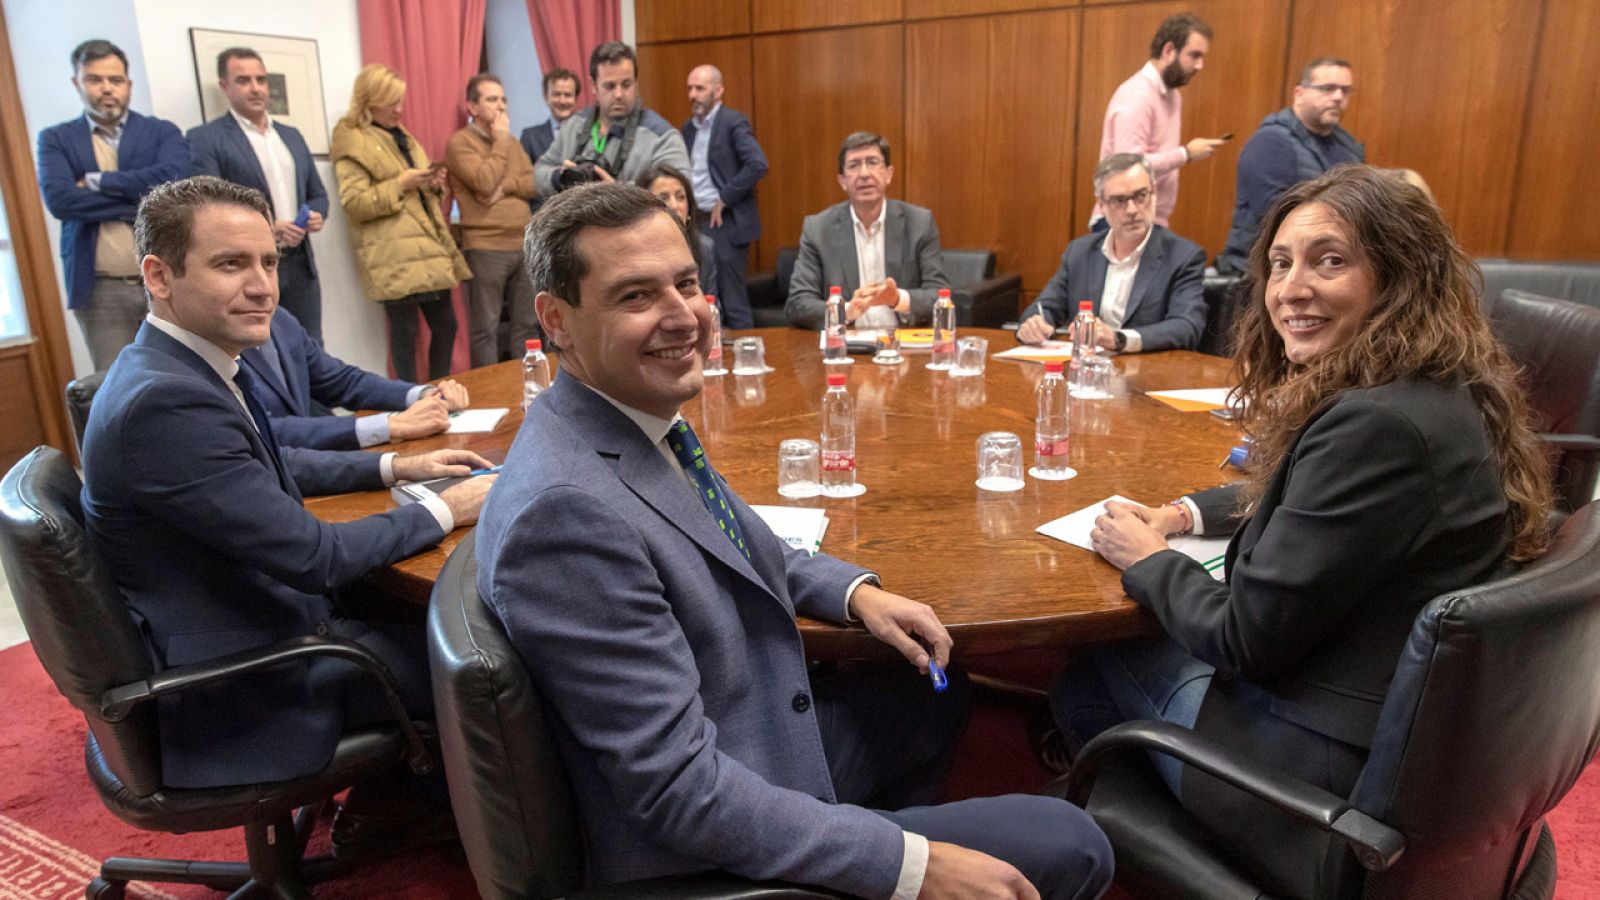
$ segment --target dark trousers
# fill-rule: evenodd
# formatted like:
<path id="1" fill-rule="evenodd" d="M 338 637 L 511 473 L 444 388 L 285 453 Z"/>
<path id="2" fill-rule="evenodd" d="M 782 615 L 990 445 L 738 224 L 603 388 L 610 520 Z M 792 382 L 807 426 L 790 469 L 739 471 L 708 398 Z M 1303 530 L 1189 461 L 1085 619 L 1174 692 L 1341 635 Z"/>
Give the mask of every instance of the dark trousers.
<path id="1" fill-rule="evenodd" d="M 701 230 L 712 239 L 715 252 L 717 275 L 715 290 L 722 317 L 722 324 L 725 329 L 746 329 L 754 327 L 755 323 L 747 292 L 746 280 L 749 243 L 734 244 L 727 238 L 725 228 L 710 228 L 708 224 Z"/>
<path id="2" fill-rule="evenodd" d="M 970 688 L 963 674 L 952 670 L 949 691 L 935 694 L 927 678 L 904 664 L 881 668 L 847 667 L 812 681 L 823 744 L 838 802 L 867 806 L 904 829 L 934 841 L 952 843 L 996 857 L 1017 867 L 1046 900 L 1094 900 L 1110 885 L 1113 863 L 1111 847 L 1089 814 L 1055 797 L 1024 795 L 978 798 L 931 806 L 940 793 L 970 708 Z"/>
<path id="3" fill-rule="evenodd" d="M 319 280 L 312 267 L 307 237 L 298 247 L 281 249 L 278 270 L 280 305 L 294 315 L 312 339 L 322 345 L 322 303 Z"/>
<path id="4" fill-rule="evenodd" d="M 509 358 L 521 358 L 527 340 L 541 337 L 534 304 L 536 293 L 523 271 L 521 251 L 469 249 L 463 252 L 473 275 L 468 285 L 468 304 L 471 362 L 472 367 L 486 366 Z M 510 309 L 509 355 L 503 352 L 499 340 L 499 326 L 503 312 Z"/>
<path id="5" fill-rule="evenodd" d="M 391 355 L 397 378 L 409 382 L 418 382 L 415 363 L 418 332 L 418 311 L 426 319 L 431 336 L 427 352 L 428 364 L 428 381 L 449 375 L 456 328 L 456 320 L 449 289 L 414 294 L 395 300 L 382 302 L 388 317 Z"/>

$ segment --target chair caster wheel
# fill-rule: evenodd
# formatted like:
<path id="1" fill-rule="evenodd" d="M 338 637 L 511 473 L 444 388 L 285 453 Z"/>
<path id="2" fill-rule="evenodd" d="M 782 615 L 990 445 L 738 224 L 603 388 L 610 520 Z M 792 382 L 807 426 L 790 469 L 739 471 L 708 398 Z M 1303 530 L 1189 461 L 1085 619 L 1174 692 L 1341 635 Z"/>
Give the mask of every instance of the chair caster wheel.
<path id="1" fill-rule="evenodd" d="M 126 883 L 110 881 L 100 877 L 96 877 L 87 886 L 85 892 L 85 900 L 124 900 L 126 893 Z"/>

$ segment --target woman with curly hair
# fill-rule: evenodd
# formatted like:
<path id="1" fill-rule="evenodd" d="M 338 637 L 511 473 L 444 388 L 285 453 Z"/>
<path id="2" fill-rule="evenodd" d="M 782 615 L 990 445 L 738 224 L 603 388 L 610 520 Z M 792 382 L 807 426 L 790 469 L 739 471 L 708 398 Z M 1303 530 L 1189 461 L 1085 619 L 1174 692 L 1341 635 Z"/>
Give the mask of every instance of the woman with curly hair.
<path id="1" fill-rule="evenodd" d="M 1488 581 L 1542 552 L 1548 540 L 1549 476 L 1510 363 L 1478 309 L 1474 266 L 1429 198 L 1394 175 L 1367 166 L 1342 166 L 1286 192 L 1269 212 L 1249 257 L 1250 302 L 1235 330 L 1240 425 L 1253 441 L 1244 481 L 1151 507 L 1113 503 L 1091 534 L 1095 550 L 1121 570 L 1125 591 L 1158 619 L 1166 637 L 1095 650 L 1068 668 L 1052 692 L 1052 709 L 1070 748 L 1120 720 L 1157 718 L 1196 728 L 1273 767 L 1347 797 L 1362 771 L 1390 681 L 1418 612 L 1440 593 Z M 1162 756 L 1156 766 L 1169 786 L 1218 837 L 1237 848 L 1270 833 L 1278 849 L 1251 863 L 1273 887 L 1300 896 L 1328 841 L 1309 835 L 1300 845 L 1272 809 Z M 1216 582 L 1195 560 L 1167 547 L 1167 535 L 1231 535 L 1224 582 Z"/>

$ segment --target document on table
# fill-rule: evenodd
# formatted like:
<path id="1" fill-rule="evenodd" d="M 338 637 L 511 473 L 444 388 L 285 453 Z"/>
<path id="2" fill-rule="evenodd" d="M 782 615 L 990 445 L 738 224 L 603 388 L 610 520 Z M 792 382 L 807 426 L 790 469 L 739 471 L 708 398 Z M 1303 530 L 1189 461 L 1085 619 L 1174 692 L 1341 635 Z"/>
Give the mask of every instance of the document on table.
<path id="1" fill-rule="evenodd" d="M 479 408 L 463 410 L 450 414 L 450 424 L 445 434 L 484 433 L 493 431 L 504 416 L 509 413 L 509 408 Z"/>
<path id="2" fill-rule="evenodd" d="M 829 523 L 824 510 L 813 508 L 760 505 L 752 505 L 753 509 L 774 533 L 792 547 L 813 555 L 818 552 Z"/>
<path id="3" fill-rule="evenodd" d="M 1073 342 L 1067 341 L 1047 340 L 1038 345 L 1022 345 L 993 355 L 997 359 L 1008 359 L 1042 363 L 1050 361 L 1066 361 L 1071 358 Z"/>
<path id="4" fill-rule="evenodd" d="M 1212 388 L 1154 391 L 1147 391 L 1147 395 L 1173 408 L 1183 412 L 1205 411 L 1230 408 L 1228 397 L 1231 387 Z"/>
<path id="5" fill-rule="evenodd" d="M 1120 495 L 1114 495 L 1099 502 L 1039 526 L 1037 532 L 1092 552 L 1093 548 L 1089 536 L 1094 526 L 1095 519 L 1104 514 L 1106 504 L 1112 500 L 1129 503 L 1135 502 Z M 1214 579 L 1221 581 L 1224 576 L 1224 559 L 1229 537 L 1175 536 L 1168 539 L 1169 546 L 1198 561 Z"/>

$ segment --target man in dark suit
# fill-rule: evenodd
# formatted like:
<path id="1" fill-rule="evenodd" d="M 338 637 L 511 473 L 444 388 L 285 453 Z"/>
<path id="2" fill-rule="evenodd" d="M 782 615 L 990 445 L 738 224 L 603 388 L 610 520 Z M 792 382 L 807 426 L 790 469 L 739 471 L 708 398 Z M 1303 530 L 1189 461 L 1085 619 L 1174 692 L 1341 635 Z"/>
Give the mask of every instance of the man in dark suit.
<path id="1" fill-rule="evenodd" d="M 585 830 L 590 881 L 601 883 L 716 867 L 748 876 L 818 884 L 859 896 L 1097 897 L 1109 880 L 1109 847 L 1086 813 L 1054 798 L 1011 796 L 930 806 L 964 717 L 962 697 L 935 694 L 911 667 L 862 668 L 812 680 L 794 623 L 796 613 L 860 623 L 922 670 L 949 657 L 951 637 L 928 607 L 879 588 L 871 573 L 833 558 L 792 550 L 722 480 L 678 409 L 702 389 L 701 352 L 711 328 L 685 226 L 658 199 L 632 185 L 597 185 L 553 196 L 533 219 L 525 246 L 542 326 L 562 351 L 560 376 L 532 405 L 478 529 L 478 592 L 499 617 L 550 708 Z"/>
<path id="2" fill-rule="evenodd" d="M 521 134 L 520 141 L 530 160 L 537 161 L 553 142 L 561 127 L 576 110 L 579 87 L 578 75 L 569 70 L 557 67 L 544 75 L 543 82 L 544 99 L 551 116 L 543 123 L 524 129 Z M 532 210 L 537 211 L 543 199 L 542 195 L 536 194 L 529 201 Z"/>
<path id="3" fill-rule="evenodd" d="M 125 53 L 107 40 L 88 40 L 75 47 L 71 58 L 75 73 L 72 82 L 82 98 L 86 114 L 41 131 L 38 141 L 39 181 L 47 208 L 62 224 L 60 249 L 67 282 L 68 306 L 79 322 L 96 371 L 109 367 L 119 351 L 134 338 L 147 309 L 134 247 L 132 224 L 140 199 L 155 186 L 190 174 L 189 152 L 181 132 L 171 122 L 134 113 L 128 107 L 132 86 Z"/>
<path id="4" fill-rule="evenodd" d="M 269 97 L 268 74 L 259 53 L 249 48 L 235 47 L 220 52 L 217 62 L 220 85 L 230 104 L 230 112 L 187 132 L 195 173 L 215 176 L 261 191 L 273 206 L 273 231 L 281 253 L 278 274 L 281 306 L 291 311 L 315 341 L 321 343 L 321 295 L 309 234 L 322 230 L 329 207 L 328 196 L 303 137 L 297 129 L 271 119 L 267 110 Z M 309 207 L 302 220 L 301 207 Z"/>
<path id="5" fill-rule="evenodd" d="M 399 681 L 403 701 L 417 718 L 432 713 L 425 647 L 420 631 L 341 618 L 331 595 L 364 573 L 435 545 L 452 528 L 473 522 L 492 478 L 469 479 L 425 501 L 339 525 L 322 522 L 302 506 L 302 494 L 374 489 L 393 482 L 463 474 L 488 462 L 467 450 L 443 450 L 417 456 L 304 450 L 279 445 L 239 353 L 266 340 L 277 302 L 276 245 L 270 209 L 259 192 L 214 178 L 197 177 L 157 187 L 142 203 L 135 229 L 152 310 L 137 337 L 109 370 L 91 412 L 85 437 L 83 506 L 89 538 L 115 577 L 158 668 L 202 661 L 299 635 L 334 635 L 361 642 L 381 656 Z M 344 728 L 389 718 L 382 696 L 347 663 L 322 661 L 279 667 L 158 702 L 162 779 L 169 787 L 200 788 L 292 779 L 325 767 Z"/>
<path id="6" fill-rule="evenodd" d="M 724 326 L 731 329 L 752 328 L 755 324 L 744 282 L 750 243 L 759 238 L 761 229 L 754 188 L 768 170 L 768 163 L 746 116 L 721 104 L 725 88 L 722 73 L 713 65 L 700 65 L 688 75 L 688 90 L 693 116 L 681 127 L 691 160 L 690 182 L 702 217 L 702 232 L 713 239 L 718 283 L 705 291 L 716 294 Z"/>
<path id="7" fill-rule="evenodd" d="M 1206 254 L 1199 245 L 1177 236 L 1154 222 L 1155 194 L 1151 171 L 1141 155 L 1128 153 L 1112 155 L 1101 161 L 1094 174 L 1095 195 L 1105 212 L 1108 229 L 1080 237 L 1069 243 L 1057 272 L 1023 316 L 1017 335 L 1022 343 L 1037 344 L 1071 321 L 1081 300 L 1092 300 L 1098 321 L 1095 342 L 1099 348 L 1128 353 L 1174 349 L 1195 349 L 1205 328 L 1206 310 L 1202 284 Z"/>
<path id="8" fill-rule="evenodd" d="M 449 427 L 450 413 L 467 407 L 470 398 L 464 386 L 449 378 L 436 385 L 418 385 L 387 378 L 352 366 L 325 352 L 286 308 L 280 306 L 275 313 L 267 342 L 240 353 L 240 364 L 250 368 L 258 384 L 259 396 L 270 418 L 279 445 L 332 450 L 352 450 L 442 433 Z M 354 417 L 319 414 L 318 407 L 343 407 L 350 410 L 393 410 L 392 415 Z"/>
<path id="9" fill-rule="evenodd" d="M 826 293 L 831 286 L 841 286 L 847 301 L 846 321 L 870 328 L 927 325 L 938 289 L 949 287 L 943 272 L 938 230 L 931 211 L 886 197 L 894 173 L 888 140 L 872 132 L 856 132 L 846 138 L 839 153 L 838 180 L 849 199 L 805 219 L 785 310 L 791 325 L 816 330 L 824 326 Z"/>

